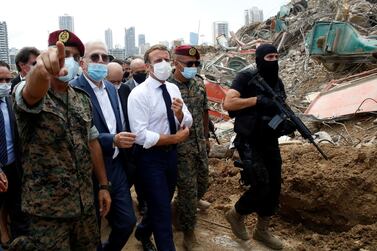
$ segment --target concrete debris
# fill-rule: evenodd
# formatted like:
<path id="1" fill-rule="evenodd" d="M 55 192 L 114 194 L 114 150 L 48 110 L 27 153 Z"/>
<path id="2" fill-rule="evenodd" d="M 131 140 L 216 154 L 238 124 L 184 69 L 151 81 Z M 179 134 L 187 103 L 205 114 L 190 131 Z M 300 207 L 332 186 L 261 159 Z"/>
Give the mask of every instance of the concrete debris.
<path id="1" fill-rule="evenodd" d="M 222 36 L 218 37 L 219 44 L 212 47 L 199 47 L 200 51 L 205 53 L 203 57 L 203 66 L 200 74 L 213 84 L 220 85 L 224 91 L 229 88 L 236 74 L 240 71 L 255 67 L 255 50 L 260 43 L 272 43 L 279 48 L 280 58 L 279 62 L 280 76 L 284 83 L 288 97 L 287 102 L 295 113 L 302 115 L 318 93 L 327 90 L 329 82 L 333 80 L 346 79 L 351 76 L 362 77 L 357 74 L 367 72 L 363 77 L 369 74 L 376 68 L 376 61 L 371 60 L 363 63 L 357 62 L 353 64 L 346 63 L 330 63 L 324 64 L 310 57 L 305 40 L 317 21 L 323 21 L 331 22 L 338 20 L 351 25 L 360 35 L 369 39 L 377 39 L 377 1 L 355 0 L 311 0 L 305 1 L 293 0 L 281 8 L 280 12 L 263 22 L 246 25 L 242 27 L 236 32 L 231 32 L 231 37 L 227 40 Z M 328 121 L 324 122 L 312 117 L 305 117 L 299 116 L 313 133 L 324 130 L 331 135 L 336 143 L 355 146 L 359 140 L 350 138 L 353 132 L 347 132 L 346 136 L 341 132 L 343 127 Z M 226 118 L 221 104 L 223 100 L 209 101 L 210 109 L 216 112 L 217 116 L 213 122 L 222 122 Z M 367 131 L 371 136 L 377 130 L 371 120 L 366 127 L 371 129 Z M 225 133 L 220 142 L 228 142 L 233 133 Z M 347 119 L 358 120 L 357 115 Z M 359 135 L 361 139 L 366 135 Z M 377 145 L 376 140 L 372 143 Z M 208 98 L 212 100 L 209 93 Z M 337 132 L 336 126 L 340 128 Z M 339 44 L 345 41 L 338 41 Z M 377 58 L 377 53 L 373 56 Z"/>

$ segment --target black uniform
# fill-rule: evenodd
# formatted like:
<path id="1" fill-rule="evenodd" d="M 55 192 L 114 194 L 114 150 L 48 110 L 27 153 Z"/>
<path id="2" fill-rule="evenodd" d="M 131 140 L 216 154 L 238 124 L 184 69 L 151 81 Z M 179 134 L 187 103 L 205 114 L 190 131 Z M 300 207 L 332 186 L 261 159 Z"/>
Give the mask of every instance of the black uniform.
<path id="1" fill-rule="evenodd" d="M 271 99 L 270 102 L 264 102 L 252 107 L 245 108 L 240 111 L 230 112 L 230 116 L 235 117 L 235 123 L 234 130 L 237 134 L 235 145 L 243 163 L 245 172 L 251 186 L 241 197 L 235 205 L 236 210 L 239 214 L 244 215 L 256 212 L 261 217 L 273 215 L 278 206 L 281 187 L 281 169 L 282 161 L 278 144 L 279 131 L 269 127 L 268 124 L 274 116 L 280 112 Z M 258 86 L 258 70 L 248 70 L 239 73 L 234 80 L 231 87 L 239 92 L 242 98 L 246 98 L 260 96 L 268 100 L 268 99 Z M 278 77 L 274 83 L 268 82 L 273 89 L 282 99 L 287 99 L 282 81 Z"/>

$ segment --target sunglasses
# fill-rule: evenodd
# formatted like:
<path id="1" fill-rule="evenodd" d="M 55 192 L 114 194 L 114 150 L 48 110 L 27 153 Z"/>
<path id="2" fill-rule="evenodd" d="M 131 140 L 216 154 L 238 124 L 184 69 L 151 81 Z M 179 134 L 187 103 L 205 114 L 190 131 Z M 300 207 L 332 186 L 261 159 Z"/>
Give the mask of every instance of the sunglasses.
<path id="1" fill-rule="evenodd" d="M 109 55 L 105 54 L 101 54 L 95 53 L 91 55 L 90 54 L 90 58 L 92 62 L 97 63 L 99 62 L 101 56 L 103 62 L 108 63 L 109 61 Z"/>
<path id="2" fill-rule="evenodd" d="M 194 67 L 192 66 L 199 67 L 201 65 L 200 62 L 201 61 L 190 61 L 186 62 L 178 61 L 188 67 Z"/>
<path id="3" fill-rule="evenodd" d="M 0 82 L 6 81 L 4 82 L 7 83 L 11 81 L 13 79 L 11 78 L 0 78 Z"/>

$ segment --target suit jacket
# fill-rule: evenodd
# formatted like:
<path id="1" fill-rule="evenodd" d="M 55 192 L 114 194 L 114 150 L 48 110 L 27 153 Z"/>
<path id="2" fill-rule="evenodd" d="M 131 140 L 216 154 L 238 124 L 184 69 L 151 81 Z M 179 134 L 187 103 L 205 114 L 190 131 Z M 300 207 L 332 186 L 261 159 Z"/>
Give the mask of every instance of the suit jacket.
<path id="1" fill-rule="evenodd" d="M 15 78 L 11 80 L 11 91 L 13 91 L 14 87 L 19 83 L 21 82 L 21 77 L 19 73 Z"/>
<path id="2" fill-rule="evenodd" d="M 132 89 L 136 87 L 135 80 L 132 78 L 129 79 L 129 80 L 125 82 L 125 86 L 126 84 L 130 89 L 131 92 L 132 90 Z"/>
<path id="3" fill-rule="evenodd" d="M 91 99 L 92 104 L 93 108 L 93 120 L 94 124 L 99 132 L 99 142 L 100 142 L 104 157 L 104 161 L 107 168 L 111 167 L 113 154 L 114 154 L 115 148 L 113 148 L 113 139 L 116 134 L 111 134 L 109 130 L 101 108 L 99 104 L 98 100 L 92 88 L 82 73 L 79 77 L 71 81 L 70 84 L 83 90 L 88 93 Z M 119 104 L 116 89 L 112 84 L 105 80 L 102 81 L 108 94 L 112 108 L 114 112 L 116 120 L 116 133 L 122 132 L 122 125 L 120 115 Z M 119 149 L 121 154 L 123 155 L 122 149 Z"/>

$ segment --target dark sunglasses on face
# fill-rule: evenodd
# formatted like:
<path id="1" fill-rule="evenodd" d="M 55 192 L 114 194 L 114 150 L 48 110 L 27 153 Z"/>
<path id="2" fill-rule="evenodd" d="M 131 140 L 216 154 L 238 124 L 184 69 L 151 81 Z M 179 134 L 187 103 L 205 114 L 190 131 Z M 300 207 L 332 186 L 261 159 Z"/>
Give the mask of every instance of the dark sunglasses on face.
<path id="1" fill-rule="evenodd" d="M 192 66 L 199 67 L 200 65 L 200 61 L 190 61 L 186 62 L 178 61 L 180 62 L 186 66 L 189 67 L 194 67 Z"/>
<path id="2" fill-rule="evenodd" d="M 101 54 L 95 53 L 91 55 L 90 54 L 90 58 L 92 62 L 97 63 L 99 62 L 101 56 L 103 62 L 108 63 L 109 61 L 109 55 L 105 54 Z"/>
<path id="3" fill-rule="evenodd" d="M 0 78 L 0 82 L 6 81 L 5 82 L 5 83 L 9 83 L 12 79 L 13 78 Z"/>

